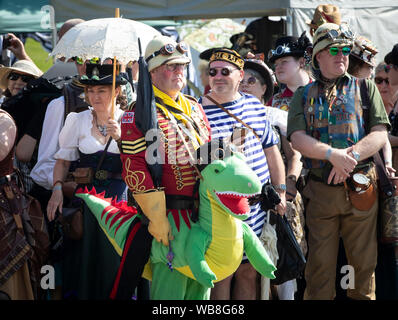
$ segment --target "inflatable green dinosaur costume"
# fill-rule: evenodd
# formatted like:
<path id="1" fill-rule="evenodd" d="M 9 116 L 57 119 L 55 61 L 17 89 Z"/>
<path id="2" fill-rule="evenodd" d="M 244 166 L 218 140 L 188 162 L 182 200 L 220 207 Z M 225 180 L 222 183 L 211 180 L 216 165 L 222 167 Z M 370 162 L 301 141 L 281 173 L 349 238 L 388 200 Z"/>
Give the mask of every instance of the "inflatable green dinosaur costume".
<path id="1" fill-rule="evenodd" d="M 190 218 L 182 215 L 168 215 L 174 237 L 169 248 L 153 239 L 150 255 L 150 264 L 152 271 L 151 299 L 208 299 L 213 282 L 222 280 L 234 273 L 240 264 L 244 250 L 252 266 L 262 275 L 272 279 L 276 278 L 273 273 L 276 269 L 258 238 L 244 221 L 250 214 L 250 207 L 248 203 L 248 199 L 261 192 L 261 185 L 257 176 L 246 163 L 243 155 L 239 153 L 232 153 L 202 167 L 201 173 L 203 177 L 199 186 L 199 197 L 200 201 L 198 222 L 194 223 Z M 77 196 L 83 199 L 95 215 L 101 227 L 117 251 L 121 256 L 132 222 L 141 216 L 133 208 L 127 209 L 122 206 L 91 192 L 77 192 Z"/>

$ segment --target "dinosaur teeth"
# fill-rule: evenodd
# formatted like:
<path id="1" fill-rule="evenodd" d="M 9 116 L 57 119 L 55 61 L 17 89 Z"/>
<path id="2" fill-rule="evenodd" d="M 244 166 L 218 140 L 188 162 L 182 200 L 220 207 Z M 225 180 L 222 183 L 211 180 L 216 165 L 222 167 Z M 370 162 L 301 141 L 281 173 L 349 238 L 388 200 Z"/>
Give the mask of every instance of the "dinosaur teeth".
<path id="1" fill-rule="evenodd" d="M 260 193 L 245 194 L 231 191 L 218 192 L 214 191 L 218 196 L 230 197 L 235 198 L 247 198 L 247 199 L 252 197 Z"/>

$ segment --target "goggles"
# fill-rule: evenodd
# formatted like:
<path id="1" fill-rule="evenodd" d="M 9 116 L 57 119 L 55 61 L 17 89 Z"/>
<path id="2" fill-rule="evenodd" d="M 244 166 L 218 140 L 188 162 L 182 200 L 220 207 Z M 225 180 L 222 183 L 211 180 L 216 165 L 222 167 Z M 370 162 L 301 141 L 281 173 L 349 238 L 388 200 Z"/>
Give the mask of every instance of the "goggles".
<path id="1" fill-rule="evenodd" d="M 13 72 L 11 72 L 8 76 L 7 78 L 10 80 L 16 81 L 17 80 L 20 78 L 23 82 L 27 83 L 32 80 L 36 78 L 30 75 L 25 75 Z"/>
<path id="2" fill-rule="evenodd" d="M 385 65 L 384 69 L 387 74 L 392 68 L 397 69 L 397 68 L 396 66 L 392 64 L 387 64 L 389 65 Z"/>
<path id="3" fill-rule="evenodd" d="M 328 31 L 326 34 L 319 38 L 313 46 L 314 47 L 319 43 L 325 39 L 330 39 L 334 41 L 339 38 L 344 38 L 348 39 L 352 41 L 354 40 L 354 33 L 352 32 L 347 24 L 343 24 L 339 26 L 339 30 L 333 29 Z"/>
<path id="4" fill-rule="evenodd" d="M 374 78 L 376 84 L 382 84 L 384 81 L 386 85 L 389 85 L 389 80 L 388 78 L 376 77 L 375 76 L 375 80 Z"/>
<path id="5" fill-rule="evenodd" d="M 80 57 L 74 57 L 71 59 L 77 63 L 77 64 L 82 65 L 83 65 L 85 61 Z M 97 64 L 101 61 L 100 60 L 98 57 L 94 57 L 89 60 L 89 63 L 93 64 Z"/>
<path id="6" fill-rule="evenodd" d="M 329 47 L 329 51 L 330 55 L 335 56 L 341 51 L 344 56 L 348 56 L 350 54 L 351 50 L 351 48 L 347 46 L 345 47 L 340 48 L 338 47 Z"/>
<path id="7" fill-rule="evenodd" d="M 248 77 L 247 81 L 246 81 L 243 79 L 240 83 L 240 85 L 244 85 L 247 84 L 248 86 L 252 86 L 256 84 L 257 81 L 259 81 L 256 77 L 252 76 Z"/>
<path id="8" fill-rule="evenodd" d="M 290 47 L 286 44 L 282 45 L 279 45 L 274 51 L 273 49 L 269 50 L 268 55 L 268 60 L 272 58 L 273 56 L 277 56 L 288 53 L 291 53 L 291 51 Z"/>
<path id="9" fill-rule="evenodd" d="M 215 77 L 217 75 L 218 71 L 218 69 L 221 69 L 221 75 L 225 76 L 229 76 L 233 71 L 238 70 L 238 69 L 230 67 L 219 67 L 217 68 L 209 68 L 209 69 L 208 73 L 210 77 Z"/>
<path id="10" fill-rule="evenodd" d="M 176 47 L 172 44 L 167 44 L 149 56 L 148 57 L 146 60 L 147 63 L 153 58 L 159 55 L 160 54 L 165 56 L 169 56 L 172 55 L 177 49 L 181 54 L 185 54 L 188 50 L 188 49 L 187 45 L 183 42 L 179 42 Z"/>

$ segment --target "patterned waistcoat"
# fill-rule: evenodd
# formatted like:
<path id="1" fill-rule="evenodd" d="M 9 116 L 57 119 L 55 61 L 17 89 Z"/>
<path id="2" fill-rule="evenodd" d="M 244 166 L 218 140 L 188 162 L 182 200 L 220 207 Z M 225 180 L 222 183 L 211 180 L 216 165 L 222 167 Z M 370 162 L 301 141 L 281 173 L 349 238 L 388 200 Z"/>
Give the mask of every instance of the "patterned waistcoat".
<path id="1" fill-rule="evenodd" d="M 331 102 L 326 100 L 324 89 L 320 86 L 318 81 L 309 84 L 305 87 L 303 96 L 304 114 L 307 127 L 307 134 L 314 138 L 335 148 L 342 149 L 346 148 L 356 143 L 365 136 L 364 122 L 362 115 L 362 104 L 360 96 L 360 87 L 357 79 L 345 77 L 337 86 L 336 95 L 331 98 Z M 327 161 L 307 158 L 304 158 L 304 165 L 307 169 L 324 167 Z"/>

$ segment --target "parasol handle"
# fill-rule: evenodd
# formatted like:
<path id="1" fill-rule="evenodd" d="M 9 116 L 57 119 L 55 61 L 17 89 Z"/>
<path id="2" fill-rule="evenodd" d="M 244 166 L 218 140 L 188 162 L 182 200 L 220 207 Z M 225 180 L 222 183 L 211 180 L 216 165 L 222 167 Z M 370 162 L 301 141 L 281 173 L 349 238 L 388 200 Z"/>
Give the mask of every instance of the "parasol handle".
<path id="1" fill-rule="evenodd" d="M 113 62 L 113 70 L 112 89 L 112 104 L 111 115 L 111 119 L 114 119 L 115 103 L 115 91 L 116 73 L 116 57 L 115 55 Z M 120 17 L 120 13 L 119 8 L 116 8 L 115 11 L 115 17 L 118 18 Z"/>
<path id="2" fill-rule="evenodd" d="M 141 57 L 142 55 L 141 42 L 139 36 L 138 39 L 138 41 L 139 53 Z"/>

